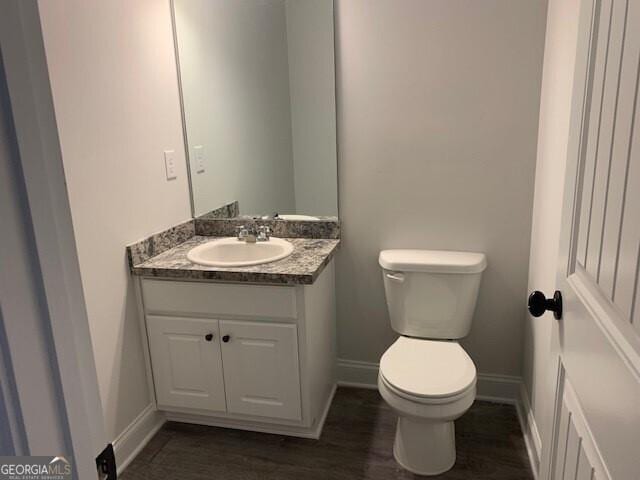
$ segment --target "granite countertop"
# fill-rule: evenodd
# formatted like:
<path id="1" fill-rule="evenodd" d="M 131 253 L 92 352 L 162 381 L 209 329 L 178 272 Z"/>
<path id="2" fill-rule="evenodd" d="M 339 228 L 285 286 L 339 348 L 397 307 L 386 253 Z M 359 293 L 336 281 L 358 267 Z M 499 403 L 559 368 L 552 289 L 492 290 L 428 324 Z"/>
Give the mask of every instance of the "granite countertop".
<path id="1" fill-rule="evenodd" d="M 231 267 L 227 268 L 203 266 L 190 262 L 187 258 L 187 252 L 195 246 L 220 237 L 201 236 L 197 235 L 192 237 L 176 246 L 132 266 L 131 270 L 134 275 L 155 277 L 219 281 L 226 282 L 264 283 L 273 284 L 296 284 L 307 285 L 312 284 L 332 258 L 339 243 L 337 239 L 286 238 L 295 246 L 292 254 L 281 260 L 265 264 L 243 267 Z"/>

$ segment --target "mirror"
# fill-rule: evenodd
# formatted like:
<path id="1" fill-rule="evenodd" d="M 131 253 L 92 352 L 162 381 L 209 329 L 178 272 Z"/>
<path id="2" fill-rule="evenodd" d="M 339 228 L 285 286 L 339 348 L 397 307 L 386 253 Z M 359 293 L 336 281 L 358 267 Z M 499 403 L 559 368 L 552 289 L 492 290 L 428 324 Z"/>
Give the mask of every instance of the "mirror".
<path id="1" fill-rule="evenodd" d="M 241 215 L 288 215 L 337 216 L 337 172 L 333 0 L 173 0 L 175 31 L 194 217 L 200 216 L 238 200 Z"/>

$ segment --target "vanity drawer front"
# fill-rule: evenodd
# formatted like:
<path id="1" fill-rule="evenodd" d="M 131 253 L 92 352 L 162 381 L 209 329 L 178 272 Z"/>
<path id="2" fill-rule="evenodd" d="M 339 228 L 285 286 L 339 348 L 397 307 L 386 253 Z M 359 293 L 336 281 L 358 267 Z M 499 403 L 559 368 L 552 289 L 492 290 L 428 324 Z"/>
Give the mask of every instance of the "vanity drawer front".
<path id="1" fill-rule="evenodd" d="M 229 284 L 198 282 L 184 282 L 160 280 L 142 279 L 142 289 L 146 313 L 173 313 L 213 315 L 233 315 L 253 317 L 262 317 L 295 319 L 297 316 L 295 287 L 283 286 L 268 286 Z"/>

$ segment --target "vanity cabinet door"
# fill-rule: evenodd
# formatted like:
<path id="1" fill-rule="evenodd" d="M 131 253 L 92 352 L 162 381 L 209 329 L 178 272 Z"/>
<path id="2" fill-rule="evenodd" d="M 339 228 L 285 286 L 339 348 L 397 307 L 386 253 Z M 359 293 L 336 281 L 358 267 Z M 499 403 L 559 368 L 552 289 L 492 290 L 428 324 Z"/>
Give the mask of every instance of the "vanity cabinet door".
<path id="1" fill-rule="evenodd" d="M 220 327 L 225 386 L 228 412 L 230 413 L 295 420 L 301 420 L 300 386 L 298 362 L 297 329 L 294 324 L 221 320 Z"/>
<path id="2" fill-rule="evenodd" d="M 226 407 L 219 336 L 219 324 L 217 320 L 151 316 L 147 316 L 147 324 L 152 367 L 158 406 L 162 408 L 173 407 L 217 411 L 225 411 Z"/>

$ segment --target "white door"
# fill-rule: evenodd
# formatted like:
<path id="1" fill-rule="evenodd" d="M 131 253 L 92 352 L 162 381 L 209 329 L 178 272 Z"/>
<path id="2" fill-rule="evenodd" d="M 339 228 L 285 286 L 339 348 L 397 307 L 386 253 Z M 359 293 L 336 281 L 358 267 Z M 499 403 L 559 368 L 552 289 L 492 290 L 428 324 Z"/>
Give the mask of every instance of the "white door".
<path id="1" fill-rule="evenodd" d="M 300 388 L 298 361 L 297 330 L 296 325 L 288 324 L 222 320 L 220 324 L 224 373 L 228 412 L 232 413 L 295 420 L 301 420 Z"/>
<path id="2" fill-rule="evenodd" d="M 226 406 L 223 379 L 218 320 L 152 316 L 147 316 L 147 323 L 151 361 L 157 401 L 159 408 L 184 408 L 214 411 L 225 411 Z"/>
<path id="3" fill-rule="evenodd" d="M 581 14 L 573 98 L 572 120 L 563 209 L 563 220 L 557 283 L 563 297 L 563 315 L 553 332 L 552 353 L 558 361 L 553 380 L 555 393 L 554 416 L 549 423 L 550 441 L 546 441 L 541 464 L 541 479 L 595 479 L 640 480 L 640 113 L 638 85 L 640 66 L 640 0 L 582 0 Z"/>

